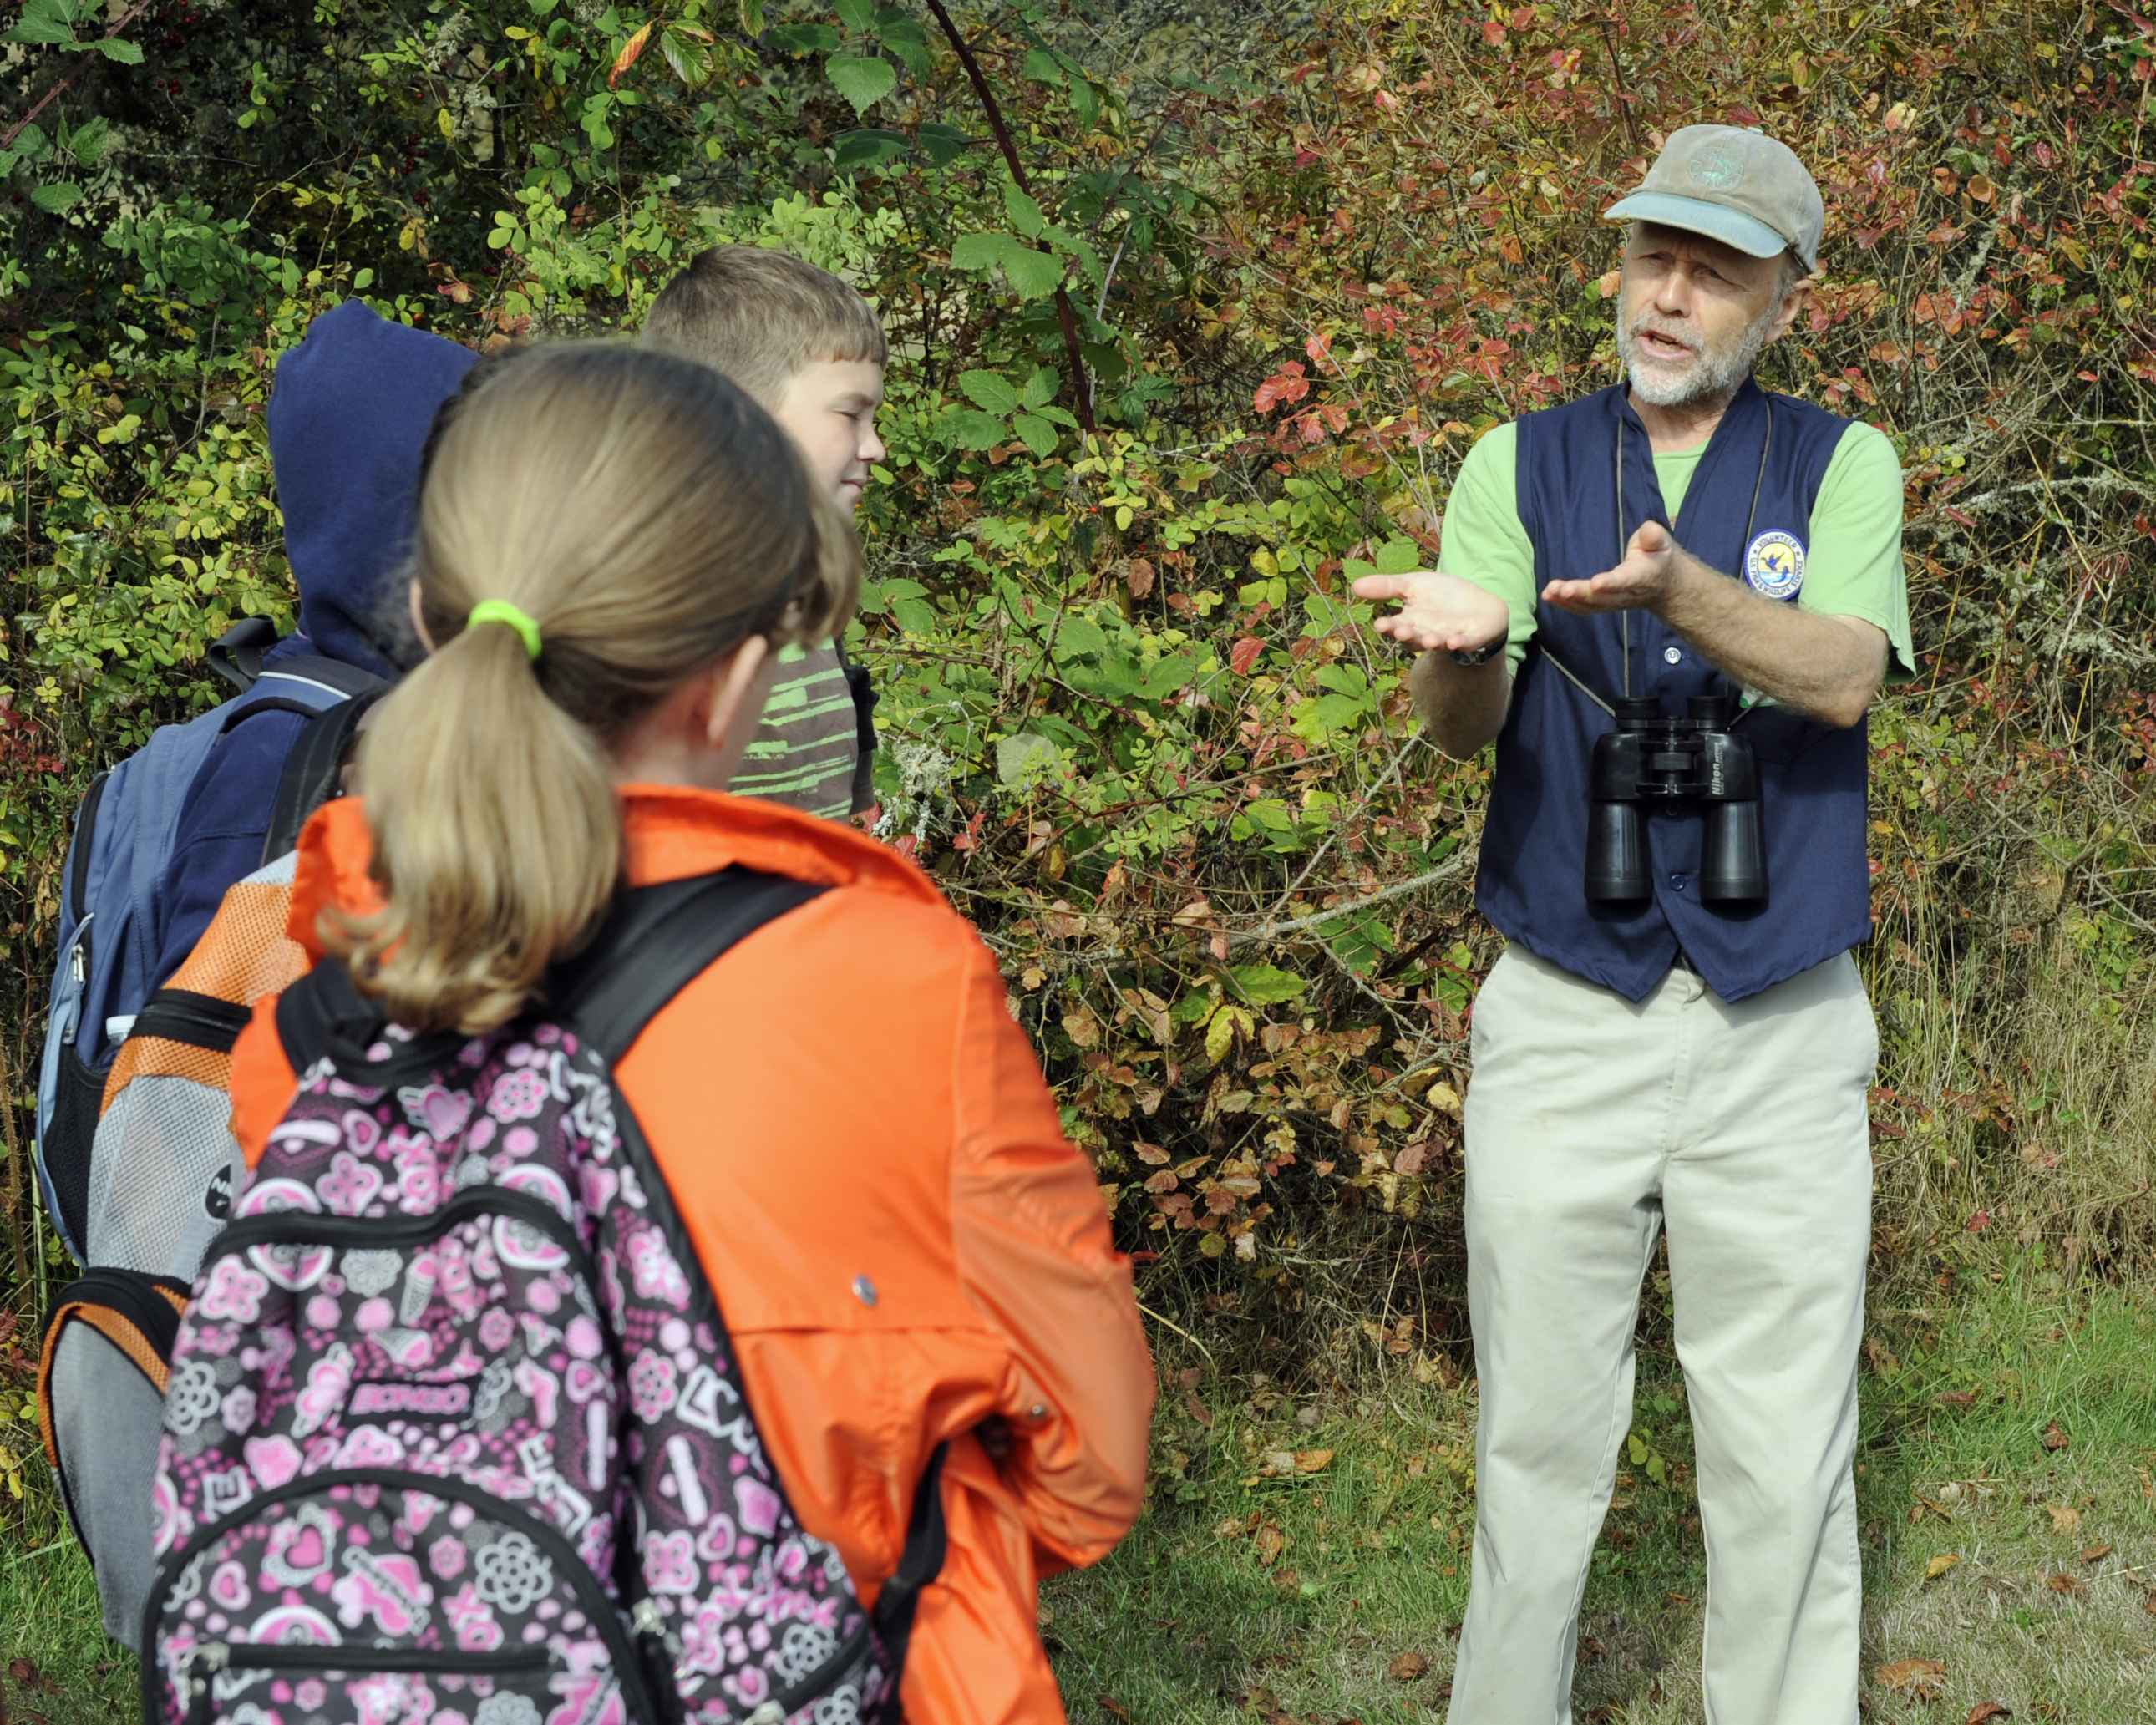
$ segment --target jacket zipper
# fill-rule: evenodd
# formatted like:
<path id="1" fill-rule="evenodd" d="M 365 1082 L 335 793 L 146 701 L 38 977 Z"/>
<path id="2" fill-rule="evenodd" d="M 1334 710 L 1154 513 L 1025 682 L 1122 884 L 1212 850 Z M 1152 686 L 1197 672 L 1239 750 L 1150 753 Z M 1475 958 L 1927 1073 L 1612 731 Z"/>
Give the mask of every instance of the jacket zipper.
<path id="1" fill-rule="evenodd" d="M 600 1285 L 592 1255 L 571 1224 L 552 1205 L 536 1196 L 503 1186 L 485 1186 L 460 1193 L 442 1208 L 423 1215 L 325 1215 L 298 1210 L 278 1210 L 238 1219 L 228 1224 L 213 1241 L 203 1263 L 262 1245 L 331 1245 L 384 1250 L 424 1244 L 439 1237 L 474 1215 L 497 1215 L 542 1232 L 571 1255 L 587 1286 L 597 1289 Z"/>
<path id="2" fill-rule="evenodd" d="M 144 1679 L 141 1687 L 143 1725 L 163 1725 L 161 1674 L 156 1652 L 162 1606 L 191 1560 L 227 1532 L 280 1502 L 327 1495 L 339 1486 L 377 1486 L 461 1502 L 531 1538 L 553 1560 L 554 1572 L 571 1589 L 593 1630 L 604 1644 L 630 1719 L 641 1721 L 657 1717 L 640 1662 L 621 1620 L 620 1612 L 567 1538 L 549 1522 L 454 1477 L 391 1469 L 352 1469 L 310 1475 L 252 1500 L 231 1514 L 200 1527 L 160 1564 L 145 1606 L 143 1627 Z M 177 1697 L 191 1717 L 193 1703 L 183 1690 Z M 183 1667 L 179 1681 L 188 1681 Z"/>

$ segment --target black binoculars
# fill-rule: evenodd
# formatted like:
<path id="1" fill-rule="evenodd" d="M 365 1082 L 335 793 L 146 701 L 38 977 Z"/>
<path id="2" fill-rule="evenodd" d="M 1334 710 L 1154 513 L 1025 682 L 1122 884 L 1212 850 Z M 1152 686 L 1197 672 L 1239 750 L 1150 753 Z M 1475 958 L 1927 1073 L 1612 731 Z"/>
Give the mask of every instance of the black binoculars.
<path id="1" fill-rule="evenodd" d="M 1646 901 L 1653 891 L 1641 822 L 1642 805 L 1699 804 L 1706 824 L 1698 895 L 1704 903 L 1742 903 L 1764 900 L 1767 891 L 1755 758 L 1748 744 L 1728 729 L 1737 716 L 1737 703 L 1727 696 L 1692 696 L 1685 718 L 1661 717 L 1655 699 L 1624 699 L 1614 702 L 1615 730 L 1597 739 L 1593 754 L 1585 879 L 1586 896 L 1591 903 L 1624 903 Z"/>

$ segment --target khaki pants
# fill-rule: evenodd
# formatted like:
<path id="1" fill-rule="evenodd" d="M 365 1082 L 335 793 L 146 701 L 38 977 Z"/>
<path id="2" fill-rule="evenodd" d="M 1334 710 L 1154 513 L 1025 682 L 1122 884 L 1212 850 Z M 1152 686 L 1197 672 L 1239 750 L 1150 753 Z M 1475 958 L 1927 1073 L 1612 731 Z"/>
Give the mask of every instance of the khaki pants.
<path id="1" fill-rule="evenodd" d="M 1866 1099 L 1877 1057 L 1876 1032 L 1853 958 L 1845 954 L 1734 1006 L 1678 968 L 1638 1006 L 1513 947 L 1494 968 L 1476 1004 L 1466 1122 L 1470 1302 L 1479 1384 L 1477 1514 L 1469 1604 L 1453 1687 L 1450 1725 L 1568 1725 L 1581 1594 L 1630 1423 L 1638 1300 L 1659 1232 L 1667 1226 L 1677 1351 L 1687 1384 L 1708 1566 L 1704 1676 L 1709 1725 L 1856 1725 L 1861 1566 L 1851 1469 L 1871 1178 Z"/>

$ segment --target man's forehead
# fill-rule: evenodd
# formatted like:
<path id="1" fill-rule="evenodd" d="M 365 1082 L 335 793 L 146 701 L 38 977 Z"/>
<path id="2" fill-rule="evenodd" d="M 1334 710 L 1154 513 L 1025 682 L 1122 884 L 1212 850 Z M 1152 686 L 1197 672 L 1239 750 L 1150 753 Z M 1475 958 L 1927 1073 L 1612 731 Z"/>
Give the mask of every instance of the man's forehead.
<path id="1" fill-rule="evenodd" d="M 1771 261 L 1756 258 L 1719 240 L 1679 228 L 1645 222 L 1633 223 L 1625 249 L 1630 252 L 1647 249 L 1666 249 L 1689 255 L 1731 271 L 1743 271 Z"/>

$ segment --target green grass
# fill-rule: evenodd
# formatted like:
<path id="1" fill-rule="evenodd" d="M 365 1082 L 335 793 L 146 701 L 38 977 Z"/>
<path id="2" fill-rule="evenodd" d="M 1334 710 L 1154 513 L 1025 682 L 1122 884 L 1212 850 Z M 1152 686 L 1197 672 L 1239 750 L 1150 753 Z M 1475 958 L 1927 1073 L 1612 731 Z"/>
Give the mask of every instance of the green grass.
<path id="1" fill-rule="evenodd" d="M 1961 1721 L 1987 1700 L 2011 1707 L 2015 1718 L 2118 1725 L 2156 1716 L 2156 1309 L 2112 1290 L 2072 1297 L 2033 1276 L 1982 1283 L 1950 1311 L 1881 1314 L 1887 1344 L 1866 1374 L 1860 1495 L 1868 1599 L 1863 1666 L 1871 1722 Z M 1200 1381 L 1189 1391 L 1213 1422 L 1204 1425 L 1179 1386 L 1163 1400 L 1153 1505 L 1137 1532 L 1101 1570 L 1055 1582 L 1047 1597 L 1048 1630 L 1074 1721 L 1426 1722 L 1443 1704 L 1465 1599 L 1471 1515 L 1472 1390 L 1402 1384 L 1342 1404 L 1295 1404 L 1258 1385 Z M 1629 1464 L 1589 1576 L 1575 1716 L 1617 1725 L 1671 1725 L 1702 1717 L 1697 1670 L 1705 1558 L 1691 1491 L 1689 1433 L 1672 1363 L 1650 1350 L 1645 1359 L 1634 1430 L 1656 1473 Z M 1878 1681 L 1879 1669 L 1915 1659 L 1941 1663 L 1934 1702 Z M 1277 1456 L 1327 1451 L 1322 1468 L 1281 1473 Z M 1928 1581 L 1934 1558 L 1959 1559 Z M 2044 1446 L 2055 1423 L 2066 1447 Z"/>
<path id="2" fill-rule="evenodd" d="M 1861 1497 L 1869 1605 L 1864 1664 L 1871 1725 L 1956 1725 L 1986 1700 L 2011 1707 L 2015 1720 L 2121 1725 L 2156 1714 L 2156 1306 L 2112 1289 L 2072 1294 L 2031 1271 L 1979 1282 L 1938 1309 L 1877 1313 L 1878 1349 L 1866 1373 Z M 1471 1499 L 1472 1393 L 1401 1374 L 1365 1392 L 1299 1401 L 1260 1379 L 1173 1378 L 1162 1404 L 1152 1508 L 1109 1563 L 1050 1586 L 1042 1615 L 1073 1718 L 1081 1725 L 1428 1722 L 1442 1707 L 1465 1594 Z M 1674 1725 L 1701 1717 L 1697 1671 L 1704 1572 L 1681 1390 L 1666 1355 L 1650 1346 L 1644 1358 L 1635 1430 L 1649 1461 L 1628 1465 L 1590 1575 L 1575 1713 L 1604 1725 Z M 102 1640 L 89 1572 L 35 1491 L 0 1534 L 0 1717 L 64 1725 L 132 1717 L 132 1662 Z M 1915 1659 L 1943 1666 L 1933 1702 L 1877 1682 L 1878 1668 Z M 1959 1559 L 1928 1581 L 1935 1558 Z M 2055 1424 L 2066 1447 L 2045 1447 Z"/>

